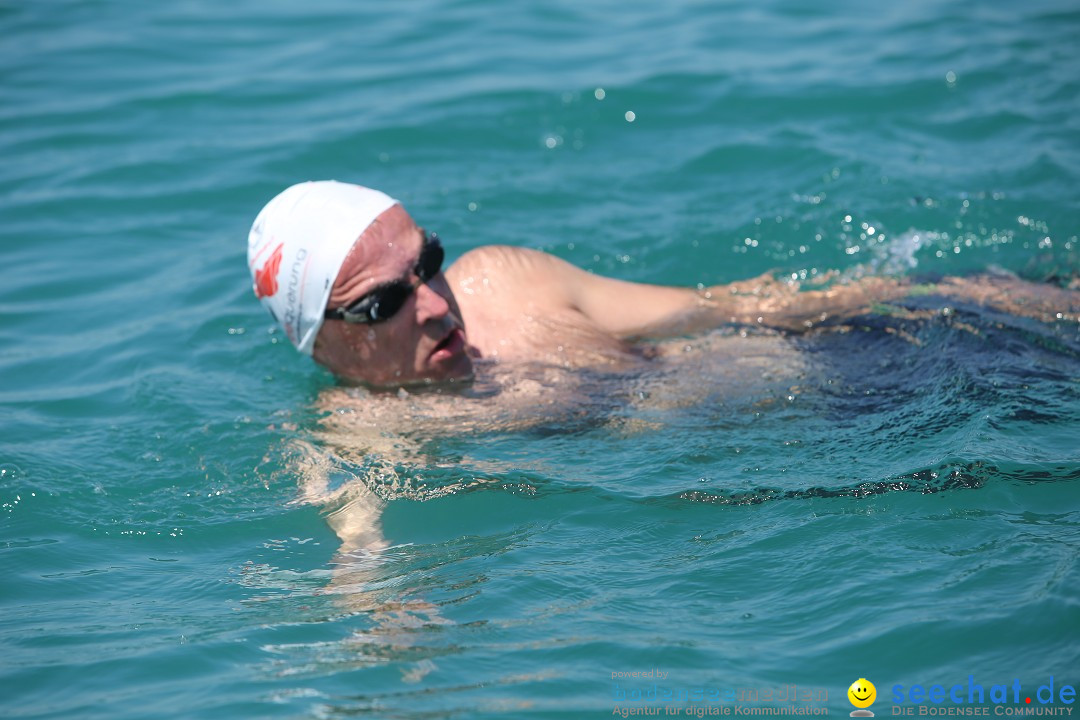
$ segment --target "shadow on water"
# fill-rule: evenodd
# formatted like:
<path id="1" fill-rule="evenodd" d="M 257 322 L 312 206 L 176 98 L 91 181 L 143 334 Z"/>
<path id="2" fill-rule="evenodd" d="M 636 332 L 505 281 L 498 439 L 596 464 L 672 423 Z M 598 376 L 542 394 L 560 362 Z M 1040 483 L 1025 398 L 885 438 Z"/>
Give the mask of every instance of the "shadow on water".
<path id="1" fill-rule="evenodd" d="M 714 492 L 689 491 L 675 496 L 680 500 L 721 505 L 753 505 L 776 500 L 799 500 L 815 498 L 863 498 L 893 492 L 913 492 L 929 494 L 952 490 L 977 489 L 993 482 L 1055 482 L 1080 480 L 1080 470 L 1067 466 L 1044 469 L 992 465 L 981 461 L 969 461 L 943 464 L 935 467 L 922 469 L 887 480 L 836 488 L 814 487 L 796 490 L 788 490 L 773 488 L 756 488 L 752 490 L 727 493 L 722 491 Z"/>
<path id="2" fill-rule="evenodd" d="M 837 484 L 790 487 L 790 483 L 746 488 L 697 490 L 667 494 L 663 498 L 724 505 L 751 505 L 770 501 L 844 497 L 859 498 L 899 491 L 929 494 L 950 490 L 975 489 L 997 482 L 1065 482 L 1080 479 L 1066 435 L 1080 420 L 1080 335 L 1074 322 L 1045 323 L 928 295 L 860 316 L 837 326 L 790 338 L 792 343 L 811 360 L 812 368 L 802 381 L 800 398 L 825 423 L 815 439 L 839 454 L 850 444 L 888 458 L 891 449 L 937 447 L 941 460 L 881 477 L 838 478 Z M 1030 453 L 1010 453 L 1012 439 L 1044 434 L 1050 441 L 1063 432 L 1055 452 L 1043 452 L 1037 461 Z M 927 457 L 916 450 L 908 458 Z"/>

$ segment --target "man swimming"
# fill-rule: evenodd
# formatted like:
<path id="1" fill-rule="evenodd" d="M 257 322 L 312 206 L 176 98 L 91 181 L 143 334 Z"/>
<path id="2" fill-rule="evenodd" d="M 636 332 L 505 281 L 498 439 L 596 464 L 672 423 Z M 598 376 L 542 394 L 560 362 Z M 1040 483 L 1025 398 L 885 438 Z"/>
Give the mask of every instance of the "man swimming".
<path id="1" fill-rule="evenodd" d="M 297 348 L 346 381 L 373 388 L 325 387 L 315 405 L 323 412 L 313 433 L 292 439 L 303 501 L 321 506 L 342 543 L 332 583 L 356 606 L 391 611 L 359 590 L 370 578 L 366 555 L 387 547 L 380 520 L 385 503 L 396 498 L 428 499 L 487 482 L 483 477 L 457 477 L 448 485 L 402 474 L 402 468 L 439 469 L 428 442 L 443 436 L 602 424 L 620 435 L 648 433 L 657 423 L 655 412 L 722 400 L 721 413 L 758 412 L 777 398 L 793 398 L 815 384 L 814 356 L 864 372 L 880 372 L 879 355 L 904 355 L 894 347 L 873 349 L 873 366 L 849 352 L 864 339 L 858 336 L 829 354 L 789 339 L 820 327 L 842 339 L 846 321 L 881 312 L 883 303 L 932 299 L 894 309 L 899 322 L 941 319 L 946 297 L 1044 320 L 1076 321 L 1080 292 L 1022 282 L 1014 277 L 947 279 L 928 287 L 897 279 L 869 277 L 811 292 L 766 276 L 701 290 L 632 283 L 593 275 L 548 254 L 522 248 L 490 245 L 469 251 L 443 272 L 443 250 L 436 235 L 422 231 L 397 201 L 375 190 L 329 181 L 295 184 L 270 201 L 259 214 L 250 232 L 248 259 L 255 292 Z M 521 460 L 459 456 L 453 461 L 496 477 L 522 468 Z M 919 338 L 906 339 L 903 327 L 884 326 L 883 331 L 919 353 Z M 401 389 L 427 385 L 462 388 L 452 393 L 415 393 Z M 704 331 L 731 325 L 756 331 L 702 335 Z M 679 337 L 678 343 L 636 342 Z"/>
<path id="2" fill-rule="evenodd" d="M 493 246 L 474 248 L 442 272 L 443 250 L 437 235 L 423 232 L 398 202 L 376 190 L 332 181 L 296 184 L 278 195 L 259 213 L 249 236 L 248 260 L 256 294 L 283 328 L 294 345 L 340 378 L 373 387 L 398 387 L 429 383 L 450 383 L 471 378 L 477 361 L 529 361 L 569 367 L 614 365 L 642 356 L 643 348 L 632 341 L 685 335 L 733 323 L 802 331 L 839 316 L 867 311 L 871 305 L 906 293 L 903 282 L 875 277 L 825 290 L 799 292 L 797 286 L 763 277 L 699 290 L 627 282 L 591 274 L 551 255 L 524 248 Z"/>

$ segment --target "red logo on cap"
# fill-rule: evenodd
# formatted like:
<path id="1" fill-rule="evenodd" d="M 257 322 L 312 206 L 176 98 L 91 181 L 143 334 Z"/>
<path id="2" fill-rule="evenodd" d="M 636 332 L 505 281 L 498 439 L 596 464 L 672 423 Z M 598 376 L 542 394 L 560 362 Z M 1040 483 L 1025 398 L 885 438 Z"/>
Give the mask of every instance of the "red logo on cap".
<path id="1" fill-rule="evenodd" d="M 263 266 L 255 271 L 255 294 L 258 299 L 273 296 L 278 290 L 277 276 L 282 258 L 283 243 L 280 243 Z"/>

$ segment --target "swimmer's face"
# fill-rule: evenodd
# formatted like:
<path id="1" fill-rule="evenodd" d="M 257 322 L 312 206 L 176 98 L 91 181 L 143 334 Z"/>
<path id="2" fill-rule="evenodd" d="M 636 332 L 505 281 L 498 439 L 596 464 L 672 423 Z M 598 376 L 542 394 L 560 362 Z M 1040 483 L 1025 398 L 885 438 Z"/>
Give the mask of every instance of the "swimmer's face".
<path id="1" fill-rule="evenodd" d="M 848 690 L 849 701 L 857 708 L 866 708 L 873 704 L 876 698 L 876 689 L 874 685 L 864 678 L 860 678 L 851 685 Z"/>
<path id="2" fill-rule="evenodd" d="M 443 274 L 439 273 L 425 284 L 419 284 L 398 311 L 386 321 L 373 324 L 358 324 L 328 318 L 320 328 L 314 351 L 314 358 L 340 377 L 376 386 L 391 386 L 466 378 L 472 375 L 472 362 L 466 351 L 465 333 L 460 315 Z M 364 233 L 351 250 L 339 272 L 328 304 L 328 308 L 349 307 L 376 288 L 397 281 L 418 283 L 415 271 L 423 243 L 423 233 L 400 205 L 395 205 L 383 213 Z"/>

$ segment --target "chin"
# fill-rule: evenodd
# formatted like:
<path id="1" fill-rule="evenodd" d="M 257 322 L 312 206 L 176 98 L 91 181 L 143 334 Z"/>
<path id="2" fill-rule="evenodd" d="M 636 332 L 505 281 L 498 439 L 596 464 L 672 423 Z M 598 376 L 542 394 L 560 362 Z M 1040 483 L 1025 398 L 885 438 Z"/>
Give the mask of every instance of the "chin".
<path id="1" fill-rule="evenodd" d="M 472 362 L 468 356 L 463 354 L 460 358 L 455 358 L 454 362 L 437 369 L 416 382 L 424 384 L 449 384 L 467 382 L 471 381 L 475 375 Z"/>
<path id="2" fill-rule="evenodd" d="M 474 375 L 474 369 L 472 360 L 466 353 L 462 352 L 459 359 L 457 359 L 446 379 L 455 380 L 471 380 Z"/>

